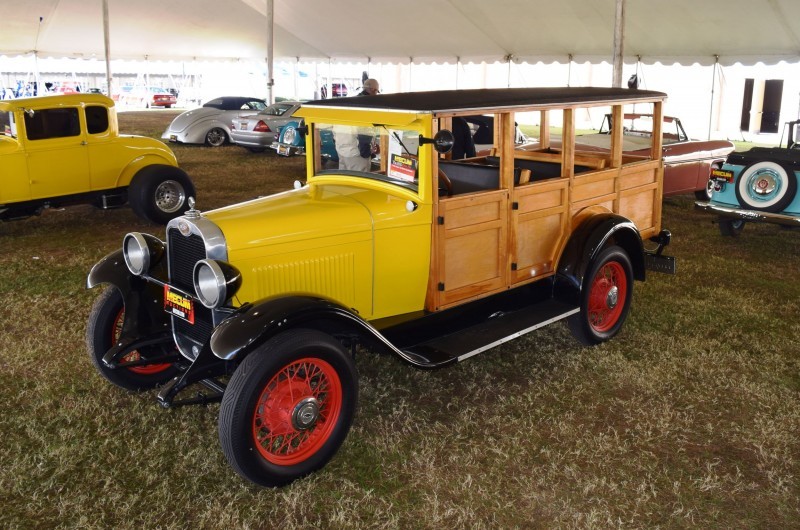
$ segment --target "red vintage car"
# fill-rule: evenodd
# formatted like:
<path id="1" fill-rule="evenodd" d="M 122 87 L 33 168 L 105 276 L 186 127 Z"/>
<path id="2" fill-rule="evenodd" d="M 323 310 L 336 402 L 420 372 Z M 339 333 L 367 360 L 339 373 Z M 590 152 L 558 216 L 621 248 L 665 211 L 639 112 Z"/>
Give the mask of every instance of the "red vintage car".
<path id="1" fill-rule="evenodd" d="M 713 189 L 713 183 L 710 179 L 712 170 L 721 168 L 728 154 L 735 150 L 735 146 L 729 141 L 712 140 L 706 141 L 689 139 L 678 117 L 664 116 L 662 127 L 663 157 L 665 164 L 663 187 L 663 196 L 693 193 L 700 200 L 709 200 Z M 653 130 L 652 115 L 627 113 L 624 116 L 623 141 L 623 151 L 626 156 L 649 156 L 650 138 Z M 607 114 L 598 133 L 576 136 L 576 150 L 595 151 L 610 151 L 611 116 Z"/>

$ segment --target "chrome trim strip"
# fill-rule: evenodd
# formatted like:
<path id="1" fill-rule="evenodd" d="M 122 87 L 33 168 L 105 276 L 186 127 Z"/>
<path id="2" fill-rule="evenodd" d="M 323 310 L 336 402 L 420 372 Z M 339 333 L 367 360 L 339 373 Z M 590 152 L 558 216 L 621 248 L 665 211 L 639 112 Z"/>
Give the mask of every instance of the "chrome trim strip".
<path id="1" fill-rule="evenodd" d="M 782 214 L 743 209 L 734 207 L 727 207 L 700 201 L 695 202 L 696 209 L 708 212 L 716 213 L 724 217 L 729 218 L 739 219 L 752 222 L 762 222 L 795 227 L 800 227 L 800 216 L 793 216 Z"/>
<path id="2" fill-rule="evenodd" d="M 543 327 L 557 321 L 568 317 L 579 312 L 581 308 L 575 308 L 571 310 L 530 327 L 522 330 L 493 342 L 482 347 L 462 355 L 457 358 L 457 362 L 460 362 L 473 356 L 492 348 L 514 339 Z"/>

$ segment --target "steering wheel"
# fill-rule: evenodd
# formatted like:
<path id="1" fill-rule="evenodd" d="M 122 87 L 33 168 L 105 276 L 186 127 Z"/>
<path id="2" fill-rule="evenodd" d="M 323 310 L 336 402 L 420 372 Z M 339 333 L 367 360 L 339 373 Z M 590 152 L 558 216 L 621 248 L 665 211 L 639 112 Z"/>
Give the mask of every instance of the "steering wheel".
<path id="1" fill-rule="evenodd" d="M 453 188 L 452 183 L 450 179 L 442 169 L 438 169 L 438 177 L 440 184 L 443 184 L 446 191 L 446 196 L 449 197 L 453 195 Z M 439 189 L 441 195 L 441 186 Z"/>

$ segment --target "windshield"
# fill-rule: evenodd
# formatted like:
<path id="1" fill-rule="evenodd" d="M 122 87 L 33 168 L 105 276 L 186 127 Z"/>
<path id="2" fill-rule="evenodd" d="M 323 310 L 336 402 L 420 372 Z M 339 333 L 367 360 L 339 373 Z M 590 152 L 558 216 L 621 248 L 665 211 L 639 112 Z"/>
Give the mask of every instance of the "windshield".
<path id="1" fill-rule="evenodd" d="M 262 114 L 272 116 L 281 116 L 294 107 L 294 104 L 278 103 L 271 105 L 259 113 Z"/>
<path id="2" fill-rule="evenodd" d="M 313 134 L 318 135 L 320 148 L 317 153 L 315 168 L 315 175 L 336 174 L 343 174 L 390 182 L 409 189 L 417 190 L 419 167 L 418 153 L 420 132 L 415 129 L 378 125 L 370 127 L 321 123 L 314 126 Z"/>

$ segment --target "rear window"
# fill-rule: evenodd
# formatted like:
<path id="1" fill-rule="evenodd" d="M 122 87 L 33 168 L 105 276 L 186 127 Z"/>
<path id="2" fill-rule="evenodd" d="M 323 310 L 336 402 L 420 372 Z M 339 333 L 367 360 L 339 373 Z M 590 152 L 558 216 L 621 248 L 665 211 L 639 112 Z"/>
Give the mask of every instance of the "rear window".
<path id="1" fill-rule="evenodd" d="M 89 134 L 97 134 L 102 133 L 108 130 L 109 124 L 108 111 L 106 107 L 100 106 L 87 106 L 85 110 L 87 126 L 87 130 Z"/>

